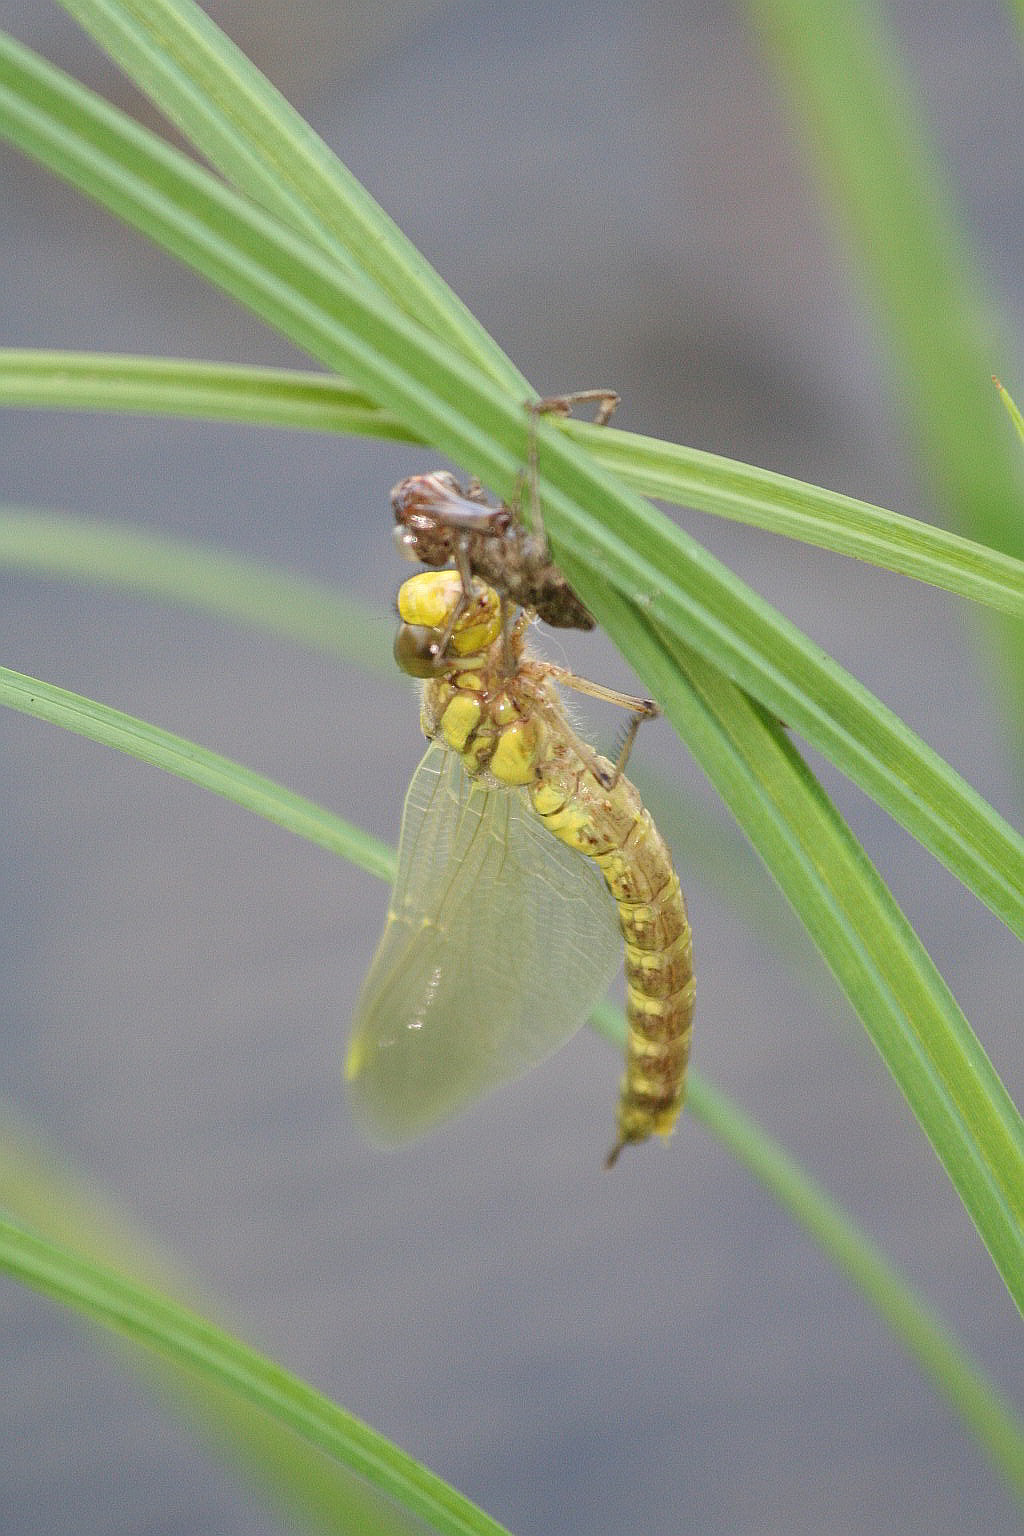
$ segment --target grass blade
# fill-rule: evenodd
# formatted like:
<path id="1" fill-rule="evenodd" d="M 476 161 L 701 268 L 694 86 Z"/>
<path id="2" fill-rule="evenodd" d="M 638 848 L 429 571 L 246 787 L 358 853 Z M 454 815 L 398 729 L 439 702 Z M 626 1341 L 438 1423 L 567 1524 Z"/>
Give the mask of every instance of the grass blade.
<path id="1" fill-rule="evenodd" d="M 0 704 L 46 721 L 146 762 L 209 790 L 355 863 L 358 867 L 387 880 L 393 875 L 393 854 L 389 848 L 310 801 L 235 762 L 154 725 L 48 683 L 0 667 Z"/>
<path id="2" fill-rule="evenodd" d="M 699 450 L 613 429 L 598 430 L 586 423 L 566 422 L 563 429 L 598 461 L 642 494 L 794 538 L 931 584 L 1014 615 L 1024 618 L 1024 561 L 916 519 L 798 480 Z"/>
<path id="3" fill-rule="evenodd" d="M 1002 402 L 1017 432 L 1018 437 L 1024 444 L 1024 419 L 1013 398 L 997 378 L 993 380 Z"/>
<path id="4" fill-rule="evenodd" d="M 991 404 L 991 373 L 1014 366 L 1016 352 L 1001 335 L 969 250 L 951 194 L 936 163 L 911 86 L 900 65 L 899 50 L 879 8 L 837 0 L 747 0 L 750 17 L 778 67 L 843 233 L 855 258 L 859 279 L 872 287 L 886 337 L 901 367 L 897 398 L 909 413 L 924 465 L 939 489 L 951 520 L 982 543 L 1024 559 L 1024 465 Z M 1024 742 L 1024 627 L 1006 622 L 997 631 L 1004 663 L 1002 698 L 1011 704 L 1015 745 Z"/>
<path id="5" fill-rule="evenodd" d="M 929 583 L 966 598 L 1024 617 L 1024 563 L 935 527 L 843 495 L 707 453 L 633 434 L 566 422 L 567 433 L 635 490 L 807 542 Z M 396 420 L 338 379 L 316 373 L 172 359 L 0 349 L 0 404 L 216 419 L 416 441 Z"/>
<path id="6" fill-rule="evenodd" d="M 302 1381 L 223 1330 L 173 1300 L 0 1217 L 0 1270 L 77 1311 L 91 1321 L 233 1392 L 354 1472 L 446 1536 L 507 1536 L 506 1529 L 387 1440 Z"/>
<path id="7" fill-rule="evenodd" d="M 339 289 L 337 275 L 315 252 L 218 185 L 211 177 L 9 39 L 0 48 L 0 108 L 10 137 L 196 267 L 381 403 L 408 427 L 508 495 L 528 454 L 523 408 L 462 359 L 379 300 L 369 285 L 352 279 Z M 1024 841 L 898 719 L 696 544 L 605 475 L 549 424 L 541 422 L 544 509 L 557 554 L 590 607 L 622 644 L 598 582 L 611 580 L 619 591 L 644 603 L 668 637 L 693 646 L 836 763 L 928 847 L 1016 932 L 1024 936 Z"/>
<path id="8" fill-rule="evenodd" d="M 62 4 L 229 182 L 341 264 L 343 276 L 361 273 L 400 308 L 464 354 L 509 391 L 525 399 L 530 392 L 526 381 L 482 326 L 350 172 L 272 84 L 192 0 L 61 0 Z"/>
<path id="9" fill-rule="evenodd" d="M 120 1360 L 143 1371 L 161 1406 L 172 1412 L 191 1436 L 208 1443 L 219 1460 L 229 1460 L 250 1487 L 260 1490 L 293 1524 L 307 1528 L 315 1536 L 353 1536 L 354 1531 L 380 1536 L 422 1536 L 423 1527 L 392 1501 L 369 1489 L 362 1478 L 307 1443 L 231 1390 L 169 1361 L 131 1355 L 121 1347 Z M 131 1279 L 206 1311 L 197 1286 L 169 1269 L 165 1258 L 133 1228 L 126 1216 L 69 1169 L 59 1155 L 6 1109 L 0 1109 L 0 1191 L 5 1214 L 17 1223 Z"/>
<path id="10" fill-rule="evenodd" d="M 0 404 L 11 406 L 214 420 L 417 441 L 401 424 L 335 375 L 299 370 L 274 369 L 199 360 L 102 353 L 84 353 L 0 348 Z"/>

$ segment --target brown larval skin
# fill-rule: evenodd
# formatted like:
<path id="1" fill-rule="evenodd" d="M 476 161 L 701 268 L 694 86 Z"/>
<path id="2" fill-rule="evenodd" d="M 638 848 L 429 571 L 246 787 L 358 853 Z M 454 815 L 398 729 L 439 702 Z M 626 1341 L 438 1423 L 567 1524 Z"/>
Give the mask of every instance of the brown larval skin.
<path id="1" fill-rule="evenodd" d="M 458 752 L 469 776 L 525 785 L 534 809 L 554 836 L 595 861 L 617 906 L 626 949 L 628 1035 L 625 1073 L 618 1110 L 618 1138 L 607 1160 L 611 1166 L 624 1145 L 671 1132 L 683 1103 L 695 995 L 690 928 L 671 854 L 632 783 L 579 739 L 569 723 L 552 679 L 559 669 L 524 656 L 523 622 L 504 634 L 485 629 L 487 603 L 497 612 L 497 596 L 481 588 L 455 627 L 448 665 L 440 657 L 437 674 L 424 683 L 421 718 L 424 732 Z M 406 583 L 398 601 L 408 624 L 417 622 L 407 595 L 418 583 L 425 594 L 449 578 L 452 605 L 460 593 L 456 572 L 426 573 Z M 481 642 L 469 640 L 474 627 Z"/>
<path id="2" fill-rule="evenodd" d="M 590 630 L 596 626 L 593 618 L 550 557 L 545 540 L 525 530 L 513 509 L 504 504 L 491 504 L 476 483 L 463 488 L 448 471 L 437 471 L 404 479 L 392 489 L 391 502 L 403 551 L 423 564 L 437 569 L 457 560 L 460 542 L 469 570 L 517 606 L 532 609 L 542 621 L 554 627 Z"/>

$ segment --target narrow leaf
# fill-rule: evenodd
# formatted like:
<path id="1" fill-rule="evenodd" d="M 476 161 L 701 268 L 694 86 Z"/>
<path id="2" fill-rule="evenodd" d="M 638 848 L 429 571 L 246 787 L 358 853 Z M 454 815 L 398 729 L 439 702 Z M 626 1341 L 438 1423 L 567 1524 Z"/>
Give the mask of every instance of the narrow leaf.
<path id="1" fill-rule="evenodd" d="M 839 230 L 854 257 L 859 284 L 869 287 L 882 321 L 882 332 L 899 368 L 895 404 L 906 413 L 918 439 L 922 463 L 942 497 L 951 522 L 985 544 L 1024 559 L 1024 466 L 991 407 L 990 375 L 1015 359 L 1014 327 L 1000 324 L 969 246 L 963 220 L 930 138 L 896 39 L 882 7 L 839 0 L 748 0 L 748 12 L 769 57 L 775 61 Z M 1024 744 L 1024 627 L 1012 620 L 995 629 L 1004 663 L 1004 683 L 997 700 L 1010 708 L 1015 745 Z"/>
<path id="2" fill-rule="evenodd" d="M 310 801 L 220 755 L 144 721 L 36 679 L 0 667 L 0 704 L 52 723 L 158 767 L 222 796 L 352 861 L 360 867 L 385 879 L 393 874 L 392 850 Z"/>
<path id="3" fill-rule="evenodd" d="M 419 434 L 508 495 L 527 456 L 525 415 L 519 402 L 379 300 L 369 285 L 351 278 L 344 286 L 314 251 L 218 186 L 213 179 L 9 39 L 0 50 L 0 110 L 15 141 L 172 250 L 327 362 Z M 695 648 L 833 760 L 940 858 L 1017 932 L 1024 935 L 1024 843 L 989 806 L 870 695 L 694 542 L 605 475 L 547 423 L 542 423 L 544 508 L 556 551 L 600 619 L 602 580 L 645 605 L 667 634 Z"/>
<path id="4" fill-rule="evenodd" d="M 0 1217 L 0 1270 L 83 1314 L 88 1319 L 233 1392 L 355 1472 L 446 1536 L 507 1536 L 505 1528 L 393 1444 L 296 1377 L 218 1327 L 174 1301 Z"/>
<path id="5" fill-rule="evenodd" d="M 566 421 L 563 428 L 599 462 L 641 493 L 755 526 L 878 565 L 1001 610 L 1024 616 L 1024 563 L 933 526 L 837 493 L 711 454 L 633 434 Z M 394 418 L 340 380 L 315 373 L 174 359 L 0 349 L 0 404 L 164 415 L 235 421 L 417 441 Z"/>
<path id="6" fill-rule="evenodd" d="M 509 391 L 525 399 L 530 392 L 526 382 L 483 327 L 387 215 L 285 98 L 197 5 L 188 0 L 60 0 L 63 5 L 211 163 L 238 188 L 342 265 L 341 278 L 359 272 L 416 321 L 460 350 Z"/>

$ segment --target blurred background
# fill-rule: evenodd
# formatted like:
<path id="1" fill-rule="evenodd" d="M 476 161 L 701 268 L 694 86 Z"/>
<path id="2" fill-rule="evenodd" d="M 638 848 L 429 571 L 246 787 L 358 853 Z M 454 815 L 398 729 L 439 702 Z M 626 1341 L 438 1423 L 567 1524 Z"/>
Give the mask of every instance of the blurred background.
<path id="1" fill-rule="evenodd" d="M 417 1146 L 385 1155 L 357 1139 L 340 1090 L 342 1044 L 386 908 L 386 890 L 367 876 L 202 791 L 31 719 L 0 718 L 4 1097 L 14 1111 L 116 1201 L 230 1324 L 448 1478 L 517 1533 L 888 1533 L 1016 1530 L 1013 1508 L 975 1446 L 849 1285 L 700 1126 L 685 1118 L 671 1146 L 640 1149 L 605 1174 L 620 1062 L 586 1030 L 547 1066 Z M 330 5 L 211 0 L 208 11 L 283 90 L 440 270 L 542 392 L 609 383 L 625 397 L 618 424 L 766 466 L 934 521 L 941 516 L 911 458 L 899 390 L 742 8 L 721 2 Z M 1008 1392 L 1020 1389 L 1019 1320 L 958 1201 L 865 1037 L 665 724 L 643 731 L 635 776 L 669 783 L 707 833 L 705 854 L 683 868 L 700 972 L 694 1063 L 785 1143 L 892 1256 Z M 126 710 L 245 762 L 392 841 L 421 744 L 414 690 L 191 613 L 2 572 L 2 662 Z M 371 603 L 382 656 L 391 650 L 394 594 L 406 571 L 392 552 L 387 491 L 398 477 L 436 465 L 411 447 L 225 426 L 11 411 L 0 414 L 0 492 L 5 502 L 118 521 L 218 546 L 336 583 Z M 0 1487 L 7 1535 L 268 1536 L 285 1528 L 100 1346 L 46 1300 L 0 1287 Z M 737 526 L 686 513 L 682 522 L 877 693 L 1014 821 L 1010 758 L 974 615 L 946 594 Z M 303 366 L 305 361 L 241 310 L 13 152 L 0 149 L 3 344 L 124 351 Z M 1011 373 L 1022 298 L 1021 50 L 1004 5 L 901 1 L 887 5 L 1006 324 L 998 369 L 1021 401 L 1024 372 Z M 1011 1091 L 1020 1092 L 1020 955 L 1014 940 L 908 837 L 826 768 L 824 778 L 941 967 Z M 0 20 L 22 39 L 157 127 L 157 119 L 61 11 L 36 0 L 0 0 Z M 629 682 L 603 637 L 547 635 L 546 652 L 600 681 Z"/>

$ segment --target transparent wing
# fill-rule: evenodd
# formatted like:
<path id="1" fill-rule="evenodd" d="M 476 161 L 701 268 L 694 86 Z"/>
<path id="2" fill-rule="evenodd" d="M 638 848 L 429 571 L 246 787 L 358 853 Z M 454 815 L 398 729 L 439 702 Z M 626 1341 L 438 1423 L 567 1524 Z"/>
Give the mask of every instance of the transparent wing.
<path id="1" fill-rule="evenodd" d="M 575 1033 L 605 991 L 624 955 L 615 906 L 595 865 L 554 837 L 533 810 L 524 789 L 490 790 L 468 778 L 456 754 L 434 742 L 415 773 L 407 797 L 401 835 L 398 872 L 387 925 L 359 998 L 346 1067 L 355 1113 L 374 1139 L 393 1143 L 415 1137 L 461 1107 L 537 1064 Z"/>

